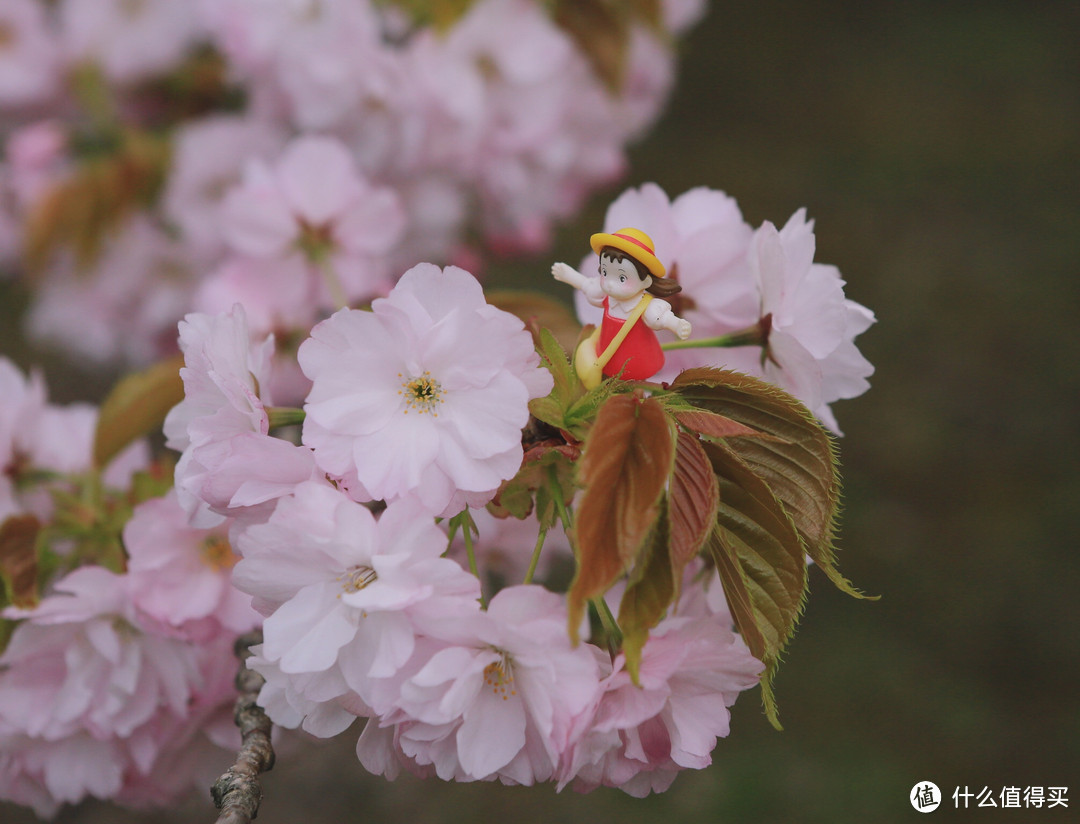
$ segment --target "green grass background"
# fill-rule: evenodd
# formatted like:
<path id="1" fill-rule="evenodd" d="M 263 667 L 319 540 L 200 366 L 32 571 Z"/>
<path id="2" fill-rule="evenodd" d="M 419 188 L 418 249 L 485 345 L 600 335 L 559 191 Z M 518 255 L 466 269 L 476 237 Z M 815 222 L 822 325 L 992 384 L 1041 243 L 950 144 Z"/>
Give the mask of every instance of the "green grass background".
<path id="1" fill-rule="evenodd" d="M 669 793 L 639 801 L 607 789 L 585 796 L 550 789 L 379 780 L 364 775 L 352 752 L 353 735 L 288 752 L 267 779 L 260 824 L 292 822 L 728 822 L 735 824 L 922 821 L 906 800 L 914 783 L 931 779 L 951 795 L 953 787 L 1069 786 L 1070 809 L 953 811 L 951 798 L 930 820 L 1080 821 L 1077 602 L 1080 591 L 1080 504 L 1077 323 L 1080 312 L 1080 6 L 1074 3 L 718 2 L 684 44 L 680 82 L 664 121 L 633 153 L 625 183 L 595 197 L 580 220 L 562 230 L 550 256 L 493 267 L 497 284 L 543 280 L 552 259 L 579 260 L 611 199 L 626 186 L 655 180 L 673 196 L 701 184 L 735 195 L 750 223 L 782 222 L 802 205 L 817 222 L 818 260 L 840 266 L 850 297 L 874 309 L 880 321 L 859 342 L 877 368 L 869 394 L 834 406 L 846 436 L 840 443 L 846 492 L 841 542 L 841 567 L 861 588 L 884 596 L 875 604 L 848 599 L 813 571 L 809 605 L 775 685 L 785 732 L 768 727 L 755 692 L 734 707 L 732 734 L 716 748 L 711 769 L 682 775 Z M 95 802 L 59 815 L 64 824 L 213 821 L 208 800 L 195 797 L 170 812 L 137 815 Z M 49 360 L 47 370 L 57 399 L 93 398 L 108 379 Z M 0 344 L 25 366 L 41 355 L 23 349 L 12 326 L 25 298 L 9 285 L 3 293 Z M 34 820 L 29 813 L 0 803 L 0 821 L 13 824 Z"/>

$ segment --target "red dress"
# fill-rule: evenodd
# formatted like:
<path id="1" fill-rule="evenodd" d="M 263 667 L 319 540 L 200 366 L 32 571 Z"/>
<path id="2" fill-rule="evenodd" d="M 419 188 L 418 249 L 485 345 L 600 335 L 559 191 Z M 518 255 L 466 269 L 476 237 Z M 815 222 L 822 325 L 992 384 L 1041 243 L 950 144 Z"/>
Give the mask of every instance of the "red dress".
<path id="1" fill-rule="evenodd" d="M 602 370 L 605 376 L 616 376 L 622 371 L 622 378 L 628 380 L 646 380 L 654 375 L 664 366 L 665 358 L 656 335 L 647 325 L 642 316 L 633 326 L 625 339 Z M 609 298 L 605 297 L 603 302 L 604 312 L 596 354 L 601 355 L 626 321 L 611 315 L 609 311 Z"/>

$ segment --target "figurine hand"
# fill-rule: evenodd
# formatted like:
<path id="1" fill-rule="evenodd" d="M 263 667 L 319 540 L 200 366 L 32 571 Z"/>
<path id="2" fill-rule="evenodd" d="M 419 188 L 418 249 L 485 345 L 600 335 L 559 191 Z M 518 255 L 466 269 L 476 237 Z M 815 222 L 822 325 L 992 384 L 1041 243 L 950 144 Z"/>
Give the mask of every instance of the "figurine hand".
<path id="1" fill-rule="evenodd" d="M 692 330 L 690 322 L 684 319 L 679 319 L 677 325 L 676 334 L 680 340 L 685 340 L 689 338 Z"/>
<path id="2" fill-rule="evenodd" d="M 554 278 L 561 282 L 573 285 L 573 276 L 577 274 L 575 270 L 567 264 L 560 262 L 555 262 L 551 268 L 551 272 Z"/>

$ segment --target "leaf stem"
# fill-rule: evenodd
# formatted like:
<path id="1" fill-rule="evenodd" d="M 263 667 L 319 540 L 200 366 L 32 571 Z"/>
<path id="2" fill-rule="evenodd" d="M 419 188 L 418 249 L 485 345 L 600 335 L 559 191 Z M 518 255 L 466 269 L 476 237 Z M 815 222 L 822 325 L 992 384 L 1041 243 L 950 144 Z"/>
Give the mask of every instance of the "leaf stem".
<path id="1" fill-rule="evenodd" d="M 533 552 L 529 567 L 528 568 L 523 583 L 527 585 L 531 583 L 535 572 L 546 537 L 547 531 L 546 527 L 539 530 L 538 539 Z"/>
<path id="2" fill-rule="evenodd" d="M 597 611 L 601 623 L 607 635 L 608 648 L 613 656 L 622 648 L 623 636 L 616 620 L 603 596 L 599 596 L 591 600 Z"/>
<path id="3" fill-rule="evenodd" d="M 661 349 L 665 351 L 698 348 L 729 348 L 753 345 L 760 346 L 766 346 L 768 339 L 768 334 L 771 327 L 771 315 L 768 315 L 757 323 L 724 336 L 667 342 L 661 344 Z"/>
<path id="4" fill-rule="evenodd" d="M 487 609 L 487 600 L 483 592 L 483 583 L 480 577 L 473 540 L 473 533 L 477 529 L 467 506 L 451 520 L 451 529 L 455 531 L 459 527 L 461 528 L 466 550 L 470 572 L 481 581 L 481 592 L 480 601 L 482 608 Z"/>
<path id="5" fill-rule="evenodd" d="M 275 407 L 266 408 L 269 421 L 269 428 L 274 429 L 282 427 L 302 424 L 306 418 L 306 413 L 303 409 L 291 407 Z"/>
<path id="6" fill-rule="evenodd" d="M 563 498 L 561 487 L 557 480 L 551 484 L 551 491 L 552 497 L 565 531 L 569 531 L 572 527 L 572 518 Z"/>

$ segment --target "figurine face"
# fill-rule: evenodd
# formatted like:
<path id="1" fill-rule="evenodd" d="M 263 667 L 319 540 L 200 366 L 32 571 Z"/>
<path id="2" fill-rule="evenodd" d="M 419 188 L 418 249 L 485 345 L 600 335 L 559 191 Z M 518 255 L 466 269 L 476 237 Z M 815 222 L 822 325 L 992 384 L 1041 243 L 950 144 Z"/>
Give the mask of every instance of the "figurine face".
<path id="1" fill-rule="evenodd" d="M 648 276 L 641 278 L 633 262 L 625 257 L 621 262 L 603 255 L 600 259 L 600 269 L 601 287 L 605 294 L 618 300 L 623 300 L 633 297 L 651 285 L 653 279 Z"/>

